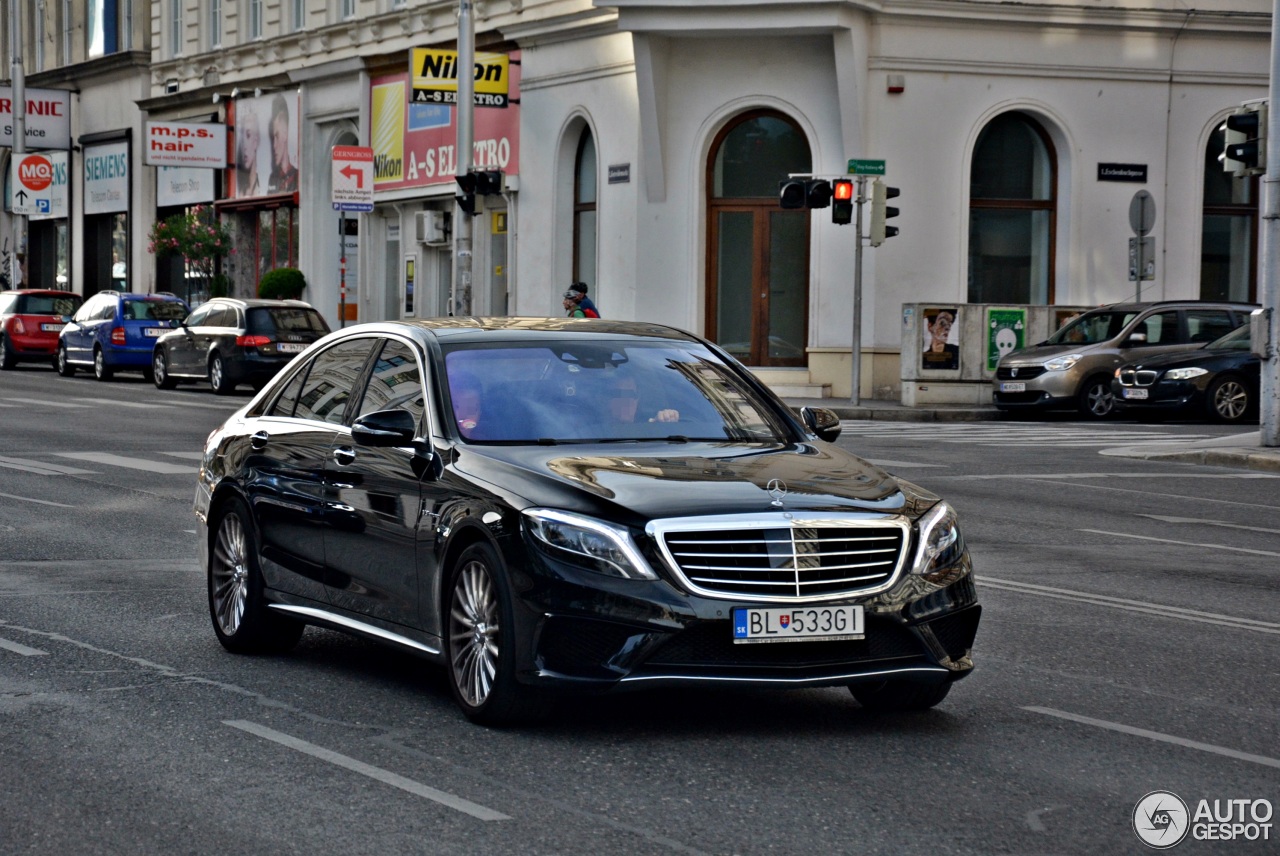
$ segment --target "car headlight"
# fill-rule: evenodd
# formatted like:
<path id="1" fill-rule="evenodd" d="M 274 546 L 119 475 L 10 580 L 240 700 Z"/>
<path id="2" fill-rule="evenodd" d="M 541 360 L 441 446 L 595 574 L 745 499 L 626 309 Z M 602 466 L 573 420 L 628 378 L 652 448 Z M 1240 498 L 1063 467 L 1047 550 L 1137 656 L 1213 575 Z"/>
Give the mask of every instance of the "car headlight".
<path id="1" fill-rule="evenodd" d="M 1187 380 L 1207 374 L 1209 370 L 1198 367 L 1190 367 L 1186 368 L 1173 369 L 1166 372 L 1165 377 L 1170 380 Z"/>
<path id="2" fill-rule="evenodd" d="M 549 509 L 530 509 L 523 513 L 528 530 L 538 544 L 551 552 L 590 570 L 607 575 L 627 579 L 658 579 L 639 551 L 627 530 L 593 518 Z"/>
<path id="3" fill-rule="evenodd" d="M 926 574 L 951 565 L 959 558 L 964 549 L 964 543 L 958 527 L 957 515 L 953 508 L 945 502 L 940 502 L 919 521 L 920 537 L 912 569 L 913 574 Z"/>
<path id="4" fill-rule="evenodd" d="M 1054 358 L 1047 361 L 1043 364 L 1044 368 L 1049 371 L 1064 371 L 1069 369 L 1077 363 L 1082 358 L 1082 354 L 1072 354 Z"/>

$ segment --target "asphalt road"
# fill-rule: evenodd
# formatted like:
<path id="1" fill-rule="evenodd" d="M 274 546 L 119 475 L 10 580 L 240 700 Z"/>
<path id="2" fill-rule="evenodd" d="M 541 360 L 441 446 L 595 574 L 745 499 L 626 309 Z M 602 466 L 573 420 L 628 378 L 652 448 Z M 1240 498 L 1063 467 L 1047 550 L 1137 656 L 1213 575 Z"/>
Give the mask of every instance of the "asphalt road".
<path id="1" fill-rule="evenodd" d="M 476 853 L 1100 854 L 1147 852 L 1132 829 L 1134 805 L 1150 791 L 1171 790 L 1194 810 L 1199 800 L 1280 800 L 1280 484 L 1273 474 L 1100 456 L 1098 449 L 1229 430 L 1207 425 L 1055 422 L 896 425 L 848 422 L 841 443 L 955 503 L 976 564 L 984 615 L 971 676 L 935 711 L 898 717 L 869 715 L 842 689 L 775 693 L 667 691 L 577 700 L 540 727 L 494 731 L 469 724 L 452 706 L 442 670 L 373 644 L 313 628 L 288 657 L 254 658 L 227 655 L 213 637 L 195 556 L 192 511 L 196 453 L 208 432 L 250 394 L 224 399 L 190 387 L 161 393 L 135 375 L 104 384 L 27 366 L 0 374 L 0 854 L 24 853 Z M 1268 842 L 1184 840 L 1178 853 L 1275 853 L 1276 829 Z"/>

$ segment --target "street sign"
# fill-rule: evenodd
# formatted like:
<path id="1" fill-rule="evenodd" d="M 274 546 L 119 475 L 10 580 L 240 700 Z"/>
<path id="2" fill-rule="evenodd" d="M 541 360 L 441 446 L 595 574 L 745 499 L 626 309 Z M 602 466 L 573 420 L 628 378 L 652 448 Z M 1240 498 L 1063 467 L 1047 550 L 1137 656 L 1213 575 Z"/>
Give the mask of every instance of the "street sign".
<path id="1" fill-rule="evenodd" d="M 339 211 L 371 212 L 373 208 L 373 150 L 369 147 L 345 146 L 334 146 L 332 150 L 332 208 Z"/>
<path id="2" fill-rule="evenodd" d="M 1136 192 L 1131 201 L 1129 212 L 1129 222 L 1135 234 L 1141 237 L 1147 235 L 1154 226 L 1156 211 L 1154 200 L 1149 192 L 1144 189 Z"/>
<path id="3" fill-rule="evenodd" d="M 48 156 L 39 153 L 14 155 L 11 159 L 12 210 L 14 214 L 29 216 L 47 215 L 52 211 L 53 184 L 55 176 L 54 165 Z"/>
<path id="4" fill-rule="evenodd" d="M 866 175 L 881 176 L 885 175 L 885 160 L 849 159 L 847 173 L 855 175 Z"/>

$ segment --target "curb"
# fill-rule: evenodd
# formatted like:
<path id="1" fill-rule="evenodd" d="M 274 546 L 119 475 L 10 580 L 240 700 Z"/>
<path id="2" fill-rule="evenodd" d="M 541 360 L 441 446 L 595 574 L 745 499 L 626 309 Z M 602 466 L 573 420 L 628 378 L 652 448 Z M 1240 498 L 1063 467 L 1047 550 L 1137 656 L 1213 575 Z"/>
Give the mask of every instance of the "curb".
<path id="1" fill-rule="evenodd" d="M 1175 451 L 1142 451 L 1129 448 L 1103 450 L 1102 454 L 1150 460 L 1167 461 L 1249 469 L 1259 471 L 1280 473 L 1280 453 L 1274 452 L 1227 451 L 1212 449 L 1190 449 Z"/>

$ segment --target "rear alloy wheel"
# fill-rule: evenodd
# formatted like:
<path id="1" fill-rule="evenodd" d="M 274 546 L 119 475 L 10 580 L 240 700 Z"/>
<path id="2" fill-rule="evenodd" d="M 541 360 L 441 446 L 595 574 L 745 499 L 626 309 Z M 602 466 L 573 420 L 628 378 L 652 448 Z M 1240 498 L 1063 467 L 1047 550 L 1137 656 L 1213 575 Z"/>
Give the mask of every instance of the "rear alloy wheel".
<path id="1" fill-rule="evenodd" d="M 59 375 L 63 377 L 71 377 L 76 373 L 76 368 L 69 362 L 65 343 L 60 343 L 57 352 L 55 359 L 55 367 Z"/>
<path id="2" fill-rule="evenodd" d="M 228 395 L 234 390 L 234 384 L 229 383 L 222 357 L 216 353 L 210 358 L 209 367 L 209 380 L 212 391 L 218 395 Z"/>
<path id="3" fill-rule="evenodd" d="M 849 686 L 850 692 L 863 707 L 874 712 L 894 713 L 926 710 L 935 706 L 944 700 L 948 694 L 952 684 L 949 682 L 938 684 L 919 683 L 901 680 L 886 680 L 878 683 L 854 685 Z"/>
<path id="4" fill-rule="evenodd" d="M 102 348 L 99 347 L 94 349 L 94 361 L 93 368 L 95 378 L 100 381 L 109 381 L 113 375 L 113 371 L 105 365 L 105 356 Z"/>
<path id="5" fill-rule="evenodd" d="M 158 389 L 165 390 L 172 389 L 176 386 L 176 382 L 169 374 L 167 368 L 167 356 L 163 348 L 157 348 L 153 355 L 151 371 L 153 383 Z"/>
<path id="6" fill-rule="evenodd" d="M 240 499 L 233 499 L 220 508 L 213 520 L 208 577 L 208 591 L 210 612 L 216 635 L 226 650 L 241 654 L 283 653 L 296 645 L 305 628 L 303 623 L 271 611 L 264 596 L 264 585 L 253 535 L 252 522 L 246 505 Z"/>
<path id="7" fill-rule="evenodd" d="M 468 718 L 479 723 L 496 725 L 540 718 L 548 712 L 550 705 L 546 698 L 519 684 L 515 678 L 513 615 L 511 597 L 497 554 L 489 544 L 479 543 L 465 549 L 455 565 L 448 593 L 446 624 L 447 634 L 446 642 L 447 668 L 453 697 Z"/>
<path id="8" fill-rule="evenodd" d="M 1219 421 L 1227 423 L 1241 422 L 1251 407 L 1249 390 L 1238 377 L 1228 375 L 1215 378 L 1208 388 L 1207 393 L 1210 414 Z"/>
<path id="9" fill-rule="evenodd" d="M 1115 399 L 1112 393 L 1109 379 L 1101 376 L 1097 376 L 1087 380 L 1080 391 L 1078 399 L 1078 409 L 1085 417 L 1093 419 L 1106 419 L 1115 413 Z"/>
<path id="10" fill-rule="evenodd" d="M 0 369 L 7 370 L 13 368 L 17 362 L 8 345 L 6 337 L 0 336 Z"/>

